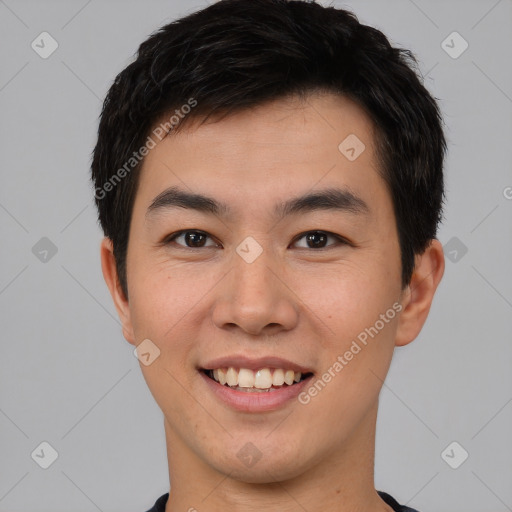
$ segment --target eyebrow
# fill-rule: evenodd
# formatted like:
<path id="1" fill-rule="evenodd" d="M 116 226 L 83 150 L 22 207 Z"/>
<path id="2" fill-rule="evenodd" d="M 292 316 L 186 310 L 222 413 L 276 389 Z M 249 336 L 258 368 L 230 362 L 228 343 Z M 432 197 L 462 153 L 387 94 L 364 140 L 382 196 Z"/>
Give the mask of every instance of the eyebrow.
<path id="1" fill-rule="evenodd" d="M 354 214 L 367 214 L 370 210 L 366 202 L 348 189 L 336 188 L 329 188 L 310 193 L 276 204 L 274 208 L 274 216 L 281 219 L 286 216 L 324 210 L 342 211 Z M 188 192 L 175 186 L 167 189 L 154 198 L 146 212 L 146 218 L 158 212 L 177 207 L 189 209 L 221 217 L 227 217 L 233 212 L 228 205 L 210 197 L 201 194 Z"/>

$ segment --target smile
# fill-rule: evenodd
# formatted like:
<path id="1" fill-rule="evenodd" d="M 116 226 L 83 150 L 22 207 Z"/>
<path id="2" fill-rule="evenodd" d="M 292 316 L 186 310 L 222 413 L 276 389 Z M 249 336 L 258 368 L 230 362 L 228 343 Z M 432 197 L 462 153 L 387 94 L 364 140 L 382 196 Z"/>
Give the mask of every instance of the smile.
<path id="1" fill-rule="evenodd" d="M 255 371 L 245 368 L 238 369 L 233 367 L 227 368 L 218 368 L 210 370 L 204 370 L 208 376 L 221 384 L 237 390 L 249 392 L 268 392 L 285 386 L 290 386 L 303 380 L 309 375 L 289 369 L 275 368 L 277 369 L 265 368 L 259 369 Z"/>
<path id="2" fill-rule="evenodd" d="M 313 373 L 304 373 L 278 368 L 263 368 L 255 371 L 250 369 L 229 367 L 230 368 L 201 369 L 200 374 L 214 398 L 223 405 L 241 412 L 255 413 L 276 410 L 292 403 L 303 389 L 313 377 Z"/>

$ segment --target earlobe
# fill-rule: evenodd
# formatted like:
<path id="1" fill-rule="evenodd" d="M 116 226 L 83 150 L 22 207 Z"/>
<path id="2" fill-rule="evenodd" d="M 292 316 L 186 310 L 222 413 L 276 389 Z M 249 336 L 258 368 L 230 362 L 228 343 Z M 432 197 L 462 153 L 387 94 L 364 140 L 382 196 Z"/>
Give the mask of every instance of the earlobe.
<path id="1" fill-rule="evenodd" d="M 129 305 L 128 301 L 123 292 L 119 281 L 115 259 L 113 252 L 113 246 L 112 242 L 108 237 L 104 237 L 102 241 L 100 250 L 101 254 L 101 263 L 103 276 L 112 297 L 115 306 L 122 324 L 123 334 L 126 340 L 135 346 L 135 339 L 132 326 Z"/>
<path id="2" fill-rule="evenodd" d="M 415 262 L 415 266 L 410 283 L 403 293 L 402 305 L 403 309 L 399 319 L 395 341 L 395 346 L 403 346 L 413 341 L 419 334 L 427 318 L 433 299 L 434 295 L 444 273 L 445 263 L 443 249 L 441 244 L 437 239 L 433 239 L 425 251 L 421 255 L 416 255 Z"/>

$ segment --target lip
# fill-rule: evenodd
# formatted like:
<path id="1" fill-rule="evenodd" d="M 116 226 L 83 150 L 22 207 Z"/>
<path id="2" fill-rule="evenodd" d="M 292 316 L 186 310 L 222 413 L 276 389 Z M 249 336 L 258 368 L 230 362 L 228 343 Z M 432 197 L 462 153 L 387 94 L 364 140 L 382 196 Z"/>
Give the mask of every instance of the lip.
<path id="1" fill-rule="evenodd" d="M 240 412 L 246 412 L 255 413 L 276 410 L 293 401 L 310 382 L 314 375 L 312 375 L 301 381 L 290 386 L 284 385 L 278 390 L 267 392 L 246 392 L 235 390 L 208 377 L 204 371 L 199 371 L 199 373 L 204 380 L 209 389 L 220 402 Z"/>
<path id="2" fill-rule="evenodd" d="M 309 373 L 313 373 L 313 370 L 294 362 L 278 357 L 271 357 L 249 358 L 243 355 L 234 355 L 210 360 L 203 365 L 198 369 L 206 369 L 211 370 L 221 368 L 226 368 L 233 367 L 238 369 L 243 368 L 254 370 L 269 368 L 288 370 L 293 370 L 294 372 Z"/>

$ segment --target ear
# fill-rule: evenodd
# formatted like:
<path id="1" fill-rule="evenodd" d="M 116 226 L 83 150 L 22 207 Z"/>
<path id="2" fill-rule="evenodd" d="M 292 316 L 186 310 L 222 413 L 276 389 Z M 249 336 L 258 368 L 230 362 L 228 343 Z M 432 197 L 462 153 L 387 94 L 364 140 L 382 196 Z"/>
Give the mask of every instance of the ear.
<path id="1" fill-rule="evenodd" d="M 130 313 L 129 304 L 122 290 L 118 277 L 112 242 L 109 238 L 105 237 L 101 243 L 101 262 L 104 279 L 108 287 L 120 319 L 122 324 L 123 335 L 128 342 L 135 345 L 135 339 L 132 326 Z"/>
<path id="2" fill-rule="evenodd" d="M 441 244 L 437 239 L 433 239 L 425 251 L 415 257 L 415 267 L 409 284 L 403 292 L 401 302 L 403 309 L 400 316 L 395 341 L 395 346 L 403 346 L 413 341 L 419 334 L 427 318 L 435 292 L 444 272 L 445 262 L 443 249 Z"/>

